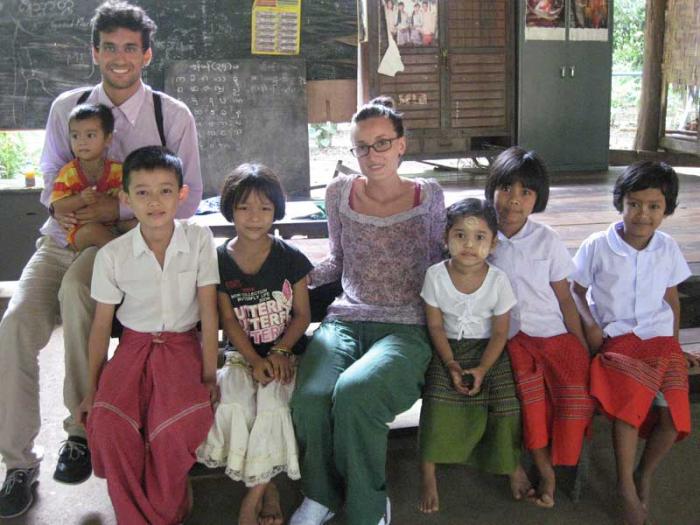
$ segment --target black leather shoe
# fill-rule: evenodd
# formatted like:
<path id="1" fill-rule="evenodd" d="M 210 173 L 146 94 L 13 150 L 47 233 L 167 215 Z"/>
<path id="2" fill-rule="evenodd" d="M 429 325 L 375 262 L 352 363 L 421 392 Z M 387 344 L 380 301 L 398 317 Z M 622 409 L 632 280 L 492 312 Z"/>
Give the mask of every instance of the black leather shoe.
<path id="1" fill-rule="evenodd" d="M 37 482 L 39 471 L 39 467 L 25 469 L 21 468 L 11 469 L 7 471 L 6 478 L 0 490 L 0 518 L 11 518 L 19 516 L 28 511 L 34 500 L 33 487 Z"/>
<path id="2" fill-rule="evenodd" d="M 78 484 L 87 480 L 92 473 L 91 458 L 86 439 L 78 436 L 70 436 L 63 443 L 59 451 L 59 459 L 53 476 L 54 480 L 64 483 L 71 484 Z"/>

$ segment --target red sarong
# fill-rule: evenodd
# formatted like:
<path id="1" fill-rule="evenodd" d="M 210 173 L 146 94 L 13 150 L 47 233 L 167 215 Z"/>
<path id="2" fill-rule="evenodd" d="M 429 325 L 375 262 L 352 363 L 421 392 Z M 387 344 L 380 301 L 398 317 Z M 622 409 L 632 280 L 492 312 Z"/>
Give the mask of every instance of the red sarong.
<path id="1" fill-rule="evenodd" d="M 606 340 L 591 366 L 591 393 L 599 402 L 602 410 L 608 417 L 621 420 L 639 429 L 641 436 L 646 438 L 656 422 L 658 416 L 657 411 L 650 410 L 657 392 L 662 392 L 666 400 L 679 440 L 687 436 L 691 430 L 688 384 L 688 374 L 687 365 L 679 343 L 674 337 L 659 337 L 643 340 L 633 334 L 627 334 Z"/>
<path id="2" fill-rule="evenodd" d="M 87 423 L 88 438 L 95 475 L 107 479 L 108 489 L 118 523 L 131 525 L 146 524 L 168 525 L 182 522 L 188 509 L 187 492 L 187 473 L 195 461 L 195 450 L 206 437 L 213 420 L 208 392 L 201 380 L 202 372 L 201 346 L 195 332 L 147 334 L 125 329 L 114 357 L 106 364 L 101 375 L 95 401 Z"/>
<path id="3" fill-rule="evenodd" d="M 547 338 L 533 337 L 519 331 L 507 344 L 522 410 L 524 444 L 528 450 L 539 449 L 551 445 L 551 456 L 553 465 L 577 465 L 584 438 L 596 407 L 588 391 L 590 358 L 588 352 L 574 335 L 567 333 Z"/>

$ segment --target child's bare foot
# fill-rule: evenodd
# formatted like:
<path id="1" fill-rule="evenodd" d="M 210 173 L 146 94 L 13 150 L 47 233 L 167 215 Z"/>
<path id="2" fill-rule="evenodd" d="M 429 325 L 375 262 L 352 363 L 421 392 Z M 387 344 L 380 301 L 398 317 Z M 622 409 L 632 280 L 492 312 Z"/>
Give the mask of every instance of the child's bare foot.
<path id="1" fill-rule="evenodd" d="M 525 498 L 532 497 L 535 493 L 531 483 L 527 475 L 521 465 L 520 464 L 512 474 L 509 474 L 510 485 L 513 497 L 515 500 L 519 501 Z"/>
<path id="2" fill-rule="evenodd" d="M 551 509 L 554 505 L 554 489 L 556 485 L 556 479 L 552 470 L 551 475 L 542 476 L 537 487 L 537 495 L 530 498 L 538 507 L 542 507 L 544 509 Z"/>
<path id="3" fill-rule="evenodd" d="M 628 489 L 620 488 L 619 493 L 622 504 L 622 515 L 625 525 L 645 525 L 648 514 L 647 510 L 642 504 L 634 488 Z"/>
<path id="4" fill-rule="evenodd" d="M 432 480 L 423 479 L 422 486 L 421 502 L 419 506 L 419 510 L 424 513 L 431 513 L 439 511 L 439 501 L 436 480 L 433 476 Z"/>
<path id="5" fill-rule="evenodd" d="M 241 503 L 239 512 L 238 525 L 258 525 L 258 521 L 262 506 L 262 498 L 265 487 L 264 485 L 249 488 Z"/>
<path id="6" fill-rule="evenodd" d="M 634 478 L 638 496 L 641 504 L 644 509 L 648 511 L 649 507 L 649 502 L 651 487 L 651 481 L 650 477 L 645 476 L 641 475 L 637 472 L 635 472 Z"/>
<path id="7" fill-rule="evenodd" d="M 538 472 L 539 478 L 537 490 L 533 496 L 528 497 L 528 501 L 540 507 L 549 509 L 554 507 L 555 502 L 554 498 L 555 492 L 556 478 L 554 469 L 552 464 L 550 450 L 546 447 L 531 450 L 532 457 Z"/>
<path id="8" fill-rule="evenodd" d="M 421 466 L 422 473 L 421 480 L 422 489 L 421 492 L 421 501 L 418 508 L 422 513 L 431 513 L 439 511 L 439 502 L 436 477 L 435 472 L 435 464 L 424 462 Z"/>
<path id="9" fill-rule="evenodd" d="M 274 483 L 270 482 L 267 486 L 263 495 L 262 506 L 259 516 L 258 525 L 283 525 L 284 517 L 281 508 L 278 489 Z"/>

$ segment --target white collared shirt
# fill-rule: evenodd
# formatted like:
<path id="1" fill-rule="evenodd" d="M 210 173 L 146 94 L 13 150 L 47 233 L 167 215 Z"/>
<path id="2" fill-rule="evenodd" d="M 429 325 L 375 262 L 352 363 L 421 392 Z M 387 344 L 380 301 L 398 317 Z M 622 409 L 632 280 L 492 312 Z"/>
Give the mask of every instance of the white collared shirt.
<path id="1" fill-rule="evenodd" d="M 91 296 L 98 302 L 116 305 L 123 301 L 117 312 L 117 317 L 124 326 L 139 332 L 183 332 L 192 329 L 200 319 L 196 288 L 219 283 L 218 263 L 213 236 L 208 228 L 175 219 L 175 228 L 166 252 L 162 270 L 153 252 L 148 247 L 143 237 L 139 226 L 104 246 L 97 254 L 93 270 Z"/>
<path id="2" fill-rule="evenodd" d="M 443 324 L 446 335 L 449 339 L 459 340 L 465 338 L 485 339 L 491 336 L 491 322 L 493 316 L 506 313 L 516 304 L 516 300 L 507 277 L 504 272 L 490 265 L 486 276 L 481 286 L 475 292 L 468 294 L 460 292 L 454 285 L 447 269 L 446 262 L 442 261 L 428 268 L 422 290 L 421 296 L 427 304 L 441 310 L 443 317 Z"/>
<path id="3" fill-rule="evenodd" d="M 566 247 L 554 230 L 548 226 L 528 219 L 522 229 L 509 239 L 499 231 L 497 247 L 489 258 L 489 262 L 504 271 L 510 280 L 518 303 L 511 311 L 509 337 L 513 336 L 520 330 L 533 337 L 551 337 L 567 332 L 560 306 L 551 284 L 567 278 L 574 272 L 575 267 Z"/>
<path id="4" fill-rule="evenodd" d="M 589 289 L 587 297 L 592 314 L 607 336 L 613 337 L 633 332 L 643 340 L 658 336 L 672 336 L 674 328 L 673 311 L 664 298 L 667 288 L 678 285 L 692 274 L 676 242 L 668 235 L 657 230 L 646 247 L 639 251 L 628 244 L 621 238 L 618 229 L 622 227 L 622 222 L 610 224 L 606 231 L 596 233 L 588 237 L 580 247 L 574 258 L 577 270 L 573 277 L 576 282 Z"/>

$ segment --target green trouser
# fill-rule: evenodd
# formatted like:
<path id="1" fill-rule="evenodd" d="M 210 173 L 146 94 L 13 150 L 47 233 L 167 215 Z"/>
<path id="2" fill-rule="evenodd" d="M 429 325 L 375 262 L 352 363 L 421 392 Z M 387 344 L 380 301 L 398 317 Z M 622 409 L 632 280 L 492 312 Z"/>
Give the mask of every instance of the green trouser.
<path id="1" fill-rule="evenodd" d="M 299 366 L 296 389 L 290 404 L 301 455 L 302 489 L 305 496 L 337 512 L 344 500 L 349 525 L 375 525 L 384 514 L 386 503 L 386 459 L 389 424 L 396 416 L 409 408 L 420 396 L 425 374 L 432 352 L 426 328 L 422 326 L 383 323 L 330 321 L 322 323 L 311 340 Z"/>

